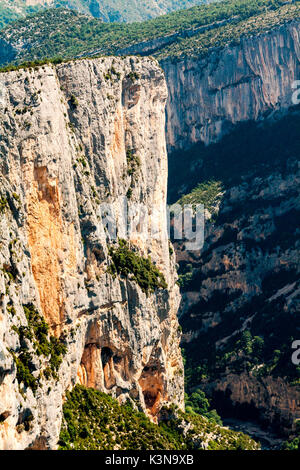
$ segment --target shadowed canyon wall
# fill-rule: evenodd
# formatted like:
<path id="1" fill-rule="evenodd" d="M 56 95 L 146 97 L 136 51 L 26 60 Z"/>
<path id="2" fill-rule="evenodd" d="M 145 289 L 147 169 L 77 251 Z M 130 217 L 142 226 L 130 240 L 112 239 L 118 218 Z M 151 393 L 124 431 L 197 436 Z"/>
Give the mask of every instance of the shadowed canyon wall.
<path id="1" fill-rule="evenodd" d="M 212 181 L 217 181 L 220 188 L 206 213 L 205 243 L 202 252 L 186 252 L 184 243 L 176 244 L 176 253 L 183 279 L 183 295 L 179 313 L 183 331 L 183 346 L 190 364 L 190 387 L 201 384 L 208 393 L 221 413 L 229 408 L 239 416 L 254 417 L 275 425 L 280 432 L 288 432 L 300 416 L 300 394 L 296 366 L 291 363 L 291 340 L 299 338 L 299 238 L 296 220 L 299 220 L 299 109 L 292 102 L 293 82 L 300 77 L 299 58 L 300 54 L 299 21 L 295 21 L 260 36 L 241 39 L 240 45 L 213 51 L 204 58 L 186 58 L 180 61 L 163 60 L 161 64 L 165 72 L 169 91 L 167 110 L 167 141 L 169 149 L 169 200 L 174 203 L 183 194 L 187 194 L 200 183 L 208 185 Z M 242 350 L 241 343 L 243 335 L 252 334 L 253 351 Z M 255 341 L 264 342 L 264 353 L 254 357 Z"/>

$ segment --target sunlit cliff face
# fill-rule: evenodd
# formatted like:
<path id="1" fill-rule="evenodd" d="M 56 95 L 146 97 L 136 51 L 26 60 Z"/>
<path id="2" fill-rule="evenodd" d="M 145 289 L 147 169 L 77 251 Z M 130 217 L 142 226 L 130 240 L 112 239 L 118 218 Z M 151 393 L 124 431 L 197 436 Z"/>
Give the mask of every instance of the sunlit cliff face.
<path id="1" fill-rule="evenodd" d="M 154 420 L 163 404 L 175 403 L 183 408 L 183 381 L 177 315 L 179 300 L 174 257 L 169 252 L 165 214 L 167 171 L 164 110 L 167 94 L 163 73 L 152 60 L 131 58 L 120 59 L 109 58 L 69 63 L 55 67 L 47 66 L 5 74 L 6 102 L 1 109 L 0 134 L 6 137 L 2 140 L 1 195 L 6 200 L 0 222 L 1 239 L 0 264 L 7 267 L 0 273 L 1 303 L 0 338 L 1 349 L 0 414 L 6 413 L 5 425 L 0 427 L 0 446 L 4 449 L 34 447 L 55 448 L 60 428 L 62 402 L 66 390 L 79 383 L 98 389 L 117 397 L 121 402 L 131 399 Z M 131 200 L 144 204 L 151 212 L 157 203 L 161 209 L 160 236 L 146 241 L 131 240 L 132 246 L 142 256 L 149 256 L 163 274 L 168 287 L 146 295 L 135 281 L 108 274 L 110 242 L 99 219 L 99 204 L 106 202 L 118 203 L 118 198 L 126 196 L 131 186 Z M 35 340 L 25 342 L 34 364 L 32 375 L 39 381 L 35 391 L 18 382 L 15 358 L 20 357 L 22 346 L 18 328 L 27 324 L 23 305 L 33 305 L 49 325 L 51 334 L 66 344 L 67 349 L 58 368 L 57 377 L 47 377 L 47 358 L 36 354 Z M 134 149 L 138 153 L 140 164 L 134 175 L 128 173 L 127 150 Z M 26 430 L 21 427 L 24 407 L 34 416 Z M 116 73 L 105 78 L 112 68 Z"/>

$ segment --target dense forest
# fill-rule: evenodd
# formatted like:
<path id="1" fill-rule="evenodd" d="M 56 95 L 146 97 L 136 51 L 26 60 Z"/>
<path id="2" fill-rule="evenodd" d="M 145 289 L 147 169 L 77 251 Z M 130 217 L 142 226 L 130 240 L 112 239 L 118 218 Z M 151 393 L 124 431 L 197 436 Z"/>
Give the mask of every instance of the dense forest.
<path id="1" fill-rule="evenodd" d="M 16 22 L 4 29 L 0 34 L 0 38 L 12 47 L 15 52 L 14 62 L 19 62 L 54 57 L 68 59 L 80 56 L 93 55 L 122 54 L 122 49 L 149 41 L 162 41 L 160 46 L 155 48 L 152 54 L 159 59 L 166 57 L 180 57 L 186 55 L 204 55 L 213 48 L 238 43 L 243 36 L 255 34 L 268 31 L 279 24 L 299 17 L 299 2 L 286 2 L 282 0 L 228 0 L 207 5 L 198 6 L 166 15 L 141 23 L 124 24 L 116 23 L 109 24 L 71 11 L 62 9 L 46 11 Z M 0 55 L 2 65 L 13 61 L 11 55 L 6 57 Z"/>
<path id="2" fill-rule="evenodd" d="M 44 0 L 36 0 L 34 7 L 30 5 L 24 0 L 0 0 L 0 28 L 10 23 L 31 13 L 43 10 L 48 7 L 57 8 L 61 7 L 71 9 L 80 13 L 98 18 L 106 22 L 111 22 L 115 21 L 124 22 L 143 21 L 173 11 L 180 9 L 187 8 L 203 3 L 203 0 L 146 0 L 142 1 L 130 0 Z"/>

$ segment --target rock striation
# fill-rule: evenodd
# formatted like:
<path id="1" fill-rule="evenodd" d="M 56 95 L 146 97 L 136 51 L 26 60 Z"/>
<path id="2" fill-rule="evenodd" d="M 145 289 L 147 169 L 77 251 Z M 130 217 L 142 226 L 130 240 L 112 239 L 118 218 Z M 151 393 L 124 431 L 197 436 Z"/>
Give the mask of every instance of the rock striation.
<path id="1" fill-rule="evenodd" d="M 112 58 L 85 60 L 0 74 L 2 92 L 0 104 L 1 197 L 0 232 L 0 449 L 52 449 L 56 447 L 62 420 L 62 406 L 66 392 L 78 383 L 109 393 L 123 402 L 128 398 L 155 421 L 162 404 L 174 403 L 183 409 L 183 368 L 179 345 L 180 334 L 176 315 L 180 299 L 176 278 L 175 261 L 168 241 L 165 212 L 167 184 L 167 162 L 165 136 L 165 108 L 167 89 L 162 72 L 154 60 L 134 58 L 118 59 Z M 139 256 L 150 259 L 163 274 L 167 287 L 147 294 L 131 276 L 111 275 L 109 247 L 115 244 L 103 224 L 99 209 L 104 202 L 113 204 L 117 214 L 121 213 L 120 201 L 127 197 L 130 188 L 130 201 L 143 204 L 158 227 L 158 235 L 147 240 L 132 236 L 129 245 Z M 134 175 L 128 157 L 133 151 L 138 162 Z M 127 232 L 121 215 L 118 221 L 118 237 Z M 39 350 L 37 337 L 45 349 Z M 50 327 L 48 332 L 44 319 Z"/>
<path id="2" fill-rule="evenodd" d="M 167 115 L 167 144 L 169 152 L 180 149 L 186 149 L 199 142 L 207 144 L 215 142 L 231 131 L 237 123 L 253 120 L 263 120 L 274 111 L 286 109 L 291 105 L 292 83 L 300 77 L 299 64 L 300 53 L 299 46 L 300 23 L 299 19 L 278 27 L 266 34 L 241 38 L 239 45 L 226 47 L 212 51 L 206 57 L 185 57 L 179 60 L 174 60 L 170 58 L 163 59 L 160 63 L 165 73 L 169 94 L 166 111 Z"/>

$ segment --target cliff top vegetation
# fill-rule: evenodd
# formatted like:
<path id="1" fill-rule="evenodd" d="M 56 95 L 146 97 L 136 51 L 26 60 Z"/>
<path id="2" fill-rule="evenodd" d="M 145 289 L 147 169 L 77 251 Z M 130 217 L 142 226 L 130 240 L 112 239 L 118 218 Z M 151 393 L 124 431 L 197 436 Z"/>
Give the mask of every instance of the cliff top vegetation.
<path id="1" fill-rule="evenodd" d="M 0 53 L 0 64 L 19 63 L 24 61 L 44 59 L 46 57 L 60 57 L 64 59 L 85 56 L 134 54 L 151 55 L 161 60 L 167 57 L 180 58 L 186 55 L 205 55 L 213 48 L 237 44 L 242 37 L 269 31 L 280 24 L 299 18 L 299 1 L 269 0 L 226 0 L 171 13 L 144 22 L 127 24 L 117 23 L 104 23 L 100 20 L 79 14 L 73 11 L 62 9 L 47 10 L 12 23 L 1 31 L 0 40 L 5 41 L 6 47 L 4 52 Z"/>

